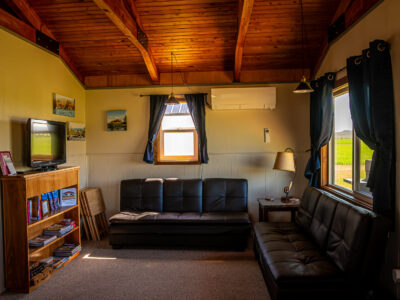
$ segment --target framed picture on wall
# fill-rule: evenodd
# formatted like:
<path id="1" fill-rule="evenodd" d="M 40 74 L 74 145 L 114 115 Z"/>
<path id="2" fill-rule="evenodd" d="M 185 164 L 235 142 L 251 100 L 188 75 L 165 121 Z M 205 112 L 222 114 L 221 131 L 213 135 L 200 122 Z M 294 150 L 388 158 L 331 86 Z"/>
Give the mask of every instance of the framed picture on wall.
<path id="1" fill-rule="evenodd" d="M 6 176 L 9 175 L 14 175 L 17 173 L 14 167 L 11 154 L 9 151 L 0 151 L 0 163 L 1 171 L 2 175 Z"/>
<path id="2" fill-rule="evenodd" d="M 127 131 L 127 117 L 126 110 L 109 110 L 111 111 L 107 111 L 107 131 Z"/>
<path id="3" fill-rule="evenodd" d="M 57 115 L 59 115 L 71 117 L 75 117 L 75 99 L 70 97 L 64 96 L 54 93 L 53 94 L 53 113 Z"/>
<path id="4" fill-rule="evenodd" d="M 85 141 L 85 124 L 70 122 L 68 122 L 68 128 L 67 139 L 71 141 Z"/>

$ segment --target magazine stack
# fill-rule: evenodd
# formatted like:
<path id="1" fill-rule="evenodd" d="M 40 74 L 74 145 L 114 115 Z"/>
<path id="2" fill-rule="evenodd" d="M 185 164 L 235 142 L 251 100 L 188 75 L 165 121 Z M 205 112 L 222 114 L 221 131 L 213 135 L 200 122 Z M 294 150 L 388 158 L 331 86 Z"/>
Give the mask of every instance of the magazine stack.
<path id="1" fill-rule="evenodd" d="M 76 244 L 65 244 L 55 250 L 54 252 L 54 256 L 59 257 L 67 257 L 72 256 L 81 250 L 81 246 Z"/>

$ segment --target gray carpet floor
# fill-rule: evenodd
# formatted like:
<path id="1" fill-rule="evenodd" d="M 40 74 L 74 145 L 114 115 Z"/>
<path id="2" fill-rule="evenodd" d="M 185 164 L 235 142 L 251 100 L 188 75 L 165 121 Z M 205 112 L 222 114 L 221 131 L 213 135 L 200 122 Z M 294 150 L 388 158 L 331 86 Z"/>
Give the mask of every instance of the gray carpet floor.
<path id="1" fill-rule="evenodd" d="M 79 257 L 66 266 L 31 294 L 16 294 L 6 293 L 0 296 L 3 299 L 166 299 L 228 299 L 270 299 L 261 272 L 250 246 L 245 252 L 197 250 L 155 249 L 126 249 L 112 250 L 107 241 L 99 242 L 83 242 L 83 249 Z"/>

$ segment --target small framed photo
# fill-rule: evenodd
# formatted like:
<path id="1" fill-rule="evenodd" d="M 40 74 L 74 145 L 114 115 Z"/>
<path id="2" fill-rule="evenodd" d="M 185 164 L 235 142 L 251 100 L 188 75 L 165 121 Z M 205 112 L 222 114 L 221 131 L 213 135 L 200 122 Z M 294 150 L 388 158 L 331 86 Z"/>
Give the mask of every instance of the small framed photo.
<path id="1" fill-rule="evenodd" d="M 11 153 L 8 151 L 0 151 L 0 166 L 2 174 L 3 175 L 5 176 L 10 175 L 14 175 L 17 173 L 13 164 Z"/>
<path id="2" fill-rule="evenodd" d="M 109 110 L 111 111 L 107 111 L 106 115 L 107 121 L 107 131 L 127 131 L 127 115 L 126 110 Z"/>
<path id="3" fill-rule="evenodd" d="M 67 140 L 74 141 L 85 141 L 85 124 L 80 123 L 68 122 L 68 129 Z"/>
<path id="4" fill-rule="evenodd" d="M 50 211 L 49 199 L 45 199 L 41 201 L 42 216 L 44 217 L 48 215 L 49 215 Z"/>

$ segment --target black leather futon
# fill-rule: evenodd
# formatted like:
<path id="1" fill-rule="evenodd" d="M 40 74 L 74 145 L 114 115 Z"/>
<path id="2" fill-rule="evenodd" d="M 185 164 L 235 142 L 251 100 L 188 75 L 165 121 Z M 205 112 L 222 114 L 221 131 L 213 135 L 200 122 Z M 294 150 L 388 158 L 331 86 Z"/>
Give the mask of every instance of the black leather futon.
<path id="1" fill-rule="evenodd" d="M 346 202 L 332 195 L 308 186 L 303 195 L 299 210 L 294 223 L 271 223 L 263 222 L 255 224 L 254 231 L 254 242 L 255 252 L 261 268 L 272 299 L 364 299 L 377 281 L 378 271 L 383 255 L 390 224 L 386 219 L 372 212 Z"/>
<path id="2" fill-rule="evenodd" d="M 232 248 L 236 250 L 242 250 L 246 248 L 251 225 L 247 210 L 247 204 L 248 184 L 246 179 L 191 179 L 134 179 L 121 181 L 120 213 L 110 217 L 110 244 L 115 248 L 119 248 L 125 245 L 142 246 L 187 246 Z"/>

